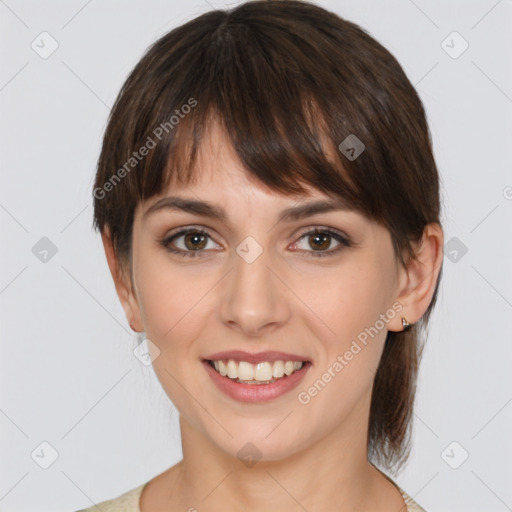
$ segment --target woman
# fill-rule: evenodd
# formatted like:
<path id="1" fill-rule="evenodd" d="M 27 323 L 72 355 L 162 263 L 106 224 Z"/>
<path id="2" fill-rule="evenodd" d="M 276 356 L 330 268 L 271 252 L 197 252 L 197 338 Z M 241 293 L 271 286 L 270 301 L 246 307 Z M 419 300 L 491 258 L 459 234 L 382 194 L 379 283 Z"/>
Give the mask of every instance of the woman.
<path id="1" fill-rule="evenodd" d="M 361 28 L 305 1 L 246 2 L 233 10 L 208 12 L 167 33 L 148 50 L 126 81 L 113 108 L 105 134 L 94 187 L 95 227 L 100 231 L 118 295 L 133 331 L 144 333 L 156 376 L 180 414 L 183 460 L 158 476 L 117 498 L 100 504 L 101 510 L 160 511 L 188 510 L 229 511 L 415 511 L 424 510 L 383 471 L 396 472 L 407 460 L 418 363 L 426 325 L 434 305 L 441 276 L 443 237 L 440 218 L 438 175 L 422 102 L 394 57 Z"/>

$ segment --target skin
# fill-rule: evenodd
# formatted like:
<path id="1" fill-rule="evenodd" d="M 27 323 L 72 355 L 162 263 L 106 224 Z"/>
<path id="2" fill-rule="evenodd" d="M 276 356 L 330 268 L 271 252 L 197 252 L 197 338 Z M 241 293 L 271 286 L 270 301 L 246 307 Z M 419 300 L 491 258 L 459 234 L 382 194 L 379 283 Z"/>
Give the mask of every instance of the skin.
<path id="1" fill-rule="evenodd" d="M 140 511 L 197 510 L 212 512 L 286 510 L 290 512 L 337 510 L 341 512 L 407 510 L 397 488 L 367 461 L 367 430 L 372 386 L 388 330 L 402 331 L 401 314 L 412 324 L 421 318 L 431 301 L 442 260 L 443 233 L 439 224 L 428 225 L 416 250 L 418 258 L 402 268 L 396 260 L 388 230 L 355 211 L 326 212 L 300 221 L 277 224 L 276 219 L 281 209 L 297 205 L 299 199 L 275 193 L 249 177 L 221 129 L 214 125 L 199 154 L 200 180 L 186 187 L 176 185 L 136 207 L 133 230 L 132 281 L 114 253 L 107 229 L 102 235 L 107 258 L 119 298 L 133 329 L 146 332 L 152 354 L 154 370 L 164 390 L 179 411 L 184 460 L 152 479 L 141 494 Z M 210 353 L 232 349 L 252 351 L 275 350 L 302 355 L 314 363 L 299 387 L 267 403 L 244 404 L 227 397 L 215 387 L 200 361 Z M 374 323 L 397 302 L 404 308 L 305 406 L 297 400 L 297 393 L 308 389 L 346 351 L 360 332 Z M 229 223 L 182 212 L 161 210 L 144 218 L 143 213 L 158 200 L 169 195 L 210 201 L 225 209 Z M 158 240 L 188 226 L 207 228 L 209 235 L 202 253 L 188 259 L 168 252 Z M 318 249 L 304 234 L 316 227 L 334 229 L 346 234 L 354 244 L 322 259 L 309 256 Z M 250 265 L 234 249 L 250 234 L 264 250 Z M 236 454 L 249 441 L 263 454 L 256 464 L 248 467 Z M 312 188 L 300 201 L 327 197 Z M 324 252 L 336 250 L 340 242 L 328 237 Z M 186 236 L 174 240 L 174 246 L 186 250 Z"/>

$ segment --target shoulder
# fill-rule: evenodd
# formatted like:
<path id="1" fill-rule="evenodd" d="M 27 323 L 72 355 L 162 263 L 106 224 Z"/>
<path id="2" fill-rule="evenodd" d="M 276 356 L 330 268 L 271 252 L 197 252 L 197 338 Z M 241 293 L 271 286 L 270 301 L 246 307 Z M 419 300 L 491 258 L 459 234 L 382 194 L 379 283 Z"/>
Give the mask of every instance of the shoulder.
<path id="1" fill-rule="evenodd" d="M 423 508 L 417 503 L 402 489 L 395 483 L 396 486 L 404 499 L 405 502 L 407 506 L 407 512 L 426 512 L 424 508 Z"/>
<path id="2" fill-rule="evenodd" d="M 78 512 L 95 512 L 99 509 L 103 512 L 140 512 L 140 508 L 139 506 L 141 494 L 143 489 L 147 483 L 147 482 L 115 498 L 95 504 L 88 508 L 77 511 Z"/>
<path id="3" fill-rule="evenodd" d="M 413 500 L 413 498 L 408 495 L 393 479 L 384 472 L 378 468 L 375 464 L 371 463 L 371 466 L 377 470 L 384 477 L 395 486 L 400 493 L 407 507 L 406 512 L 426 512 L 426 510 Z"/>

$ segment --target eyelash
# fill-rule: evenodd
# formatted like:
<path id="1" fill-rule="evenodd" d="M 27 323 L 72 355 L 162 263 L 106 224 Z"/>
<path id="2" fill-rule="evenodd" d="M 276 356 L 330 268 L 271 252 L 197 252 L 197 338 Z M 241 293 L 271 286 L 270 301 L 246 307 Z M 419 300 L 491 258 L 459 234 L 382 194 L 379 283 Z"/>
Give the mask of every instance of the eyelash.
<path id="1" fill-rule="evenodd" d="M 325 251 L 301 251 L 303 252 L 310 253 L 308 257 L 315 258 L 328 257 L 336 255 L 346 247 L 350 247 L 351 243 L 348 238 L 333 230 L 328 228 L 317 228 L 304 232 L 299 236 L 298 241 L 308 235 L 321 234 L 326 234 L 330 236 L 341 244 L 336 249 Z M 188 228 L 160 239 L 159 242 L 168 252 L 180 255 L 186 258 L 195 257 L 199 256 L 200 253 L 205 252 L 204 250 L 192 251 L 185 251 L 181 249 L 173 249 L 170 245 L 173 241 L 181 236 L 193 233 L 200 235 L 205 235 L 213 239 L 206 231 L 200 228 Z"/>

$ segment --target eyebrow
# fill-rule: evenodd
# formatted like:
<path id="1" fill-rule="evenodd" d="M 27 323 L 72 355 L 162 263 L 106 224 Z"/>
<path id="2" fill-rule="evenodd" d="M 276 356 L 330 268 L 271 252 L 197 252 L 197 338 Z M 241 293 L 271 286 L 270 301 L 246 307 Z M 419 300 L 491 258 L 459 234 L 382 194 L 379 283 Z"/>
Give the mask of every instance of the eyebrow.
<path id="1" fill-rule="evenodd" d="M 162 199 L 153 204 L 143 215 L 144 218 L 158 211 L 167 210 L 171 210 L 184 212 L 214 219 L 222 222 L 227 223 L 228 218 L 225 212 L 222 208 L 211 203 L 210 202 L 171 196 Z M 335 200 L 318 200 L 287 208 L 281 211 L 276 222 L 289 222 L 303 219 L 315 215 L 335 211 L 350 210 L 347 204 L 340 199 Z"/>

